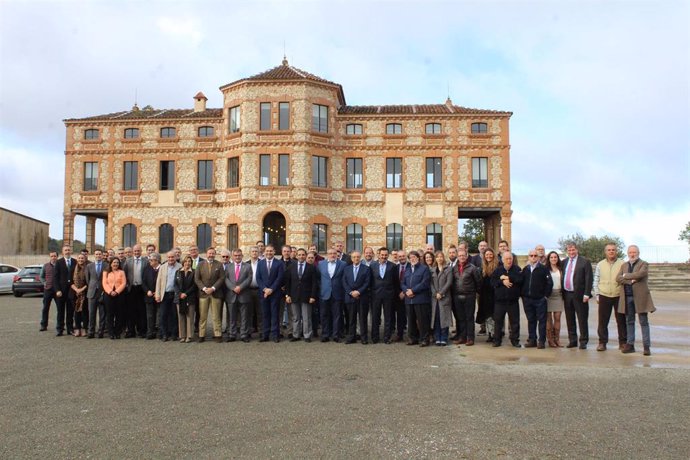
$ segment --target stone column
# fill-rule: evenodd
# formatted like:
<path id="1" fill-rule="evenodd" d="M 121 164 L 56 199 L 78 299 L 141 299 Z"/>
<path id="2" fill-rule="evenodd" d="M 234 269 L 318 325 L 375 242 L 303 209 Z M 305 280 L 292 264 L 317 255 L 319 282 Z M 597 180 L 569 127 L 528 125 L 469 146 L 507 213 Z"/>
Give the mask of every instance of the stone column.
<path id="1" fill-rule="evenodd" d="M 95 234 L 96 216 L 86 216 L 85 246 L 88 251 L 92 254 L 95 248 Z"/>
<path id="2" fill-rule="evenodd" d="M 512 232 L 511 228 L 512 220 L 511 218 L 512 214 L 512 210 L 507 206 L 500 212 L 501 226 L 501 231 L 502 239 L 508 241 L 510 248 L 513 248 L 512 239 Z"/>
<path id="3" fill-rule="evenodd" d="M 63 245 L 66 244 L 72 245 L 74 236 L 74 225 L 75 213 L 63 213 Z"/>
<path id="4" fill-rule="evenodd" d="M 103 219 L 104 227 L 103 233 L 104 231 L 103 239 L 104 243 L 104 247 L 106 250 L 112 247 L 108 239 L 108 219 L 106 218 L 107 219 Z"/>

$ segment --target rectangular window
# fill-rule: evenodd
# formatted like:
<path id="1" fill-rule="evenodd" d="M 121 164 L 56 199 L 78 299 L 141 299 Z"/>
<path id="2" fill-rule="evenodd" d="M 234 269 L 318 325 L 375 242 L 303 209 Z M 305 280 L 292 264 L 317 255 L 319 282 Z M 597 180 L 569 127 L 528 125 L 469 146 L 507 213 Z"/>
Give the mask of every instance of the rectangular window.
<path id="1" fill-rule="evenodd" d="M 84 165 L 84 186 L 83 184 L 84 191 L 93 191 L 98 189 L 98 162 L 85 162 Z"/>
<path id="2" fill-rule="evenodd" d="M 286 102 L 280 102 L 279 105 L 279 130 L 290 130 L 290 103 Z"/>
<path id="3" fill-rule="evenodd" d="M 262 154 L 260 157 L 260 186 L 270 186 L 270 168 L 271 166 L 270 155 L 266 154 Z"/>
<path id="4" fill-rule="evenodd" d="M 441 124 L 437 123 L 429 123 L 425 125 L 425 133 L 428 134 L 441 134 Z"/>
<path id="5" fill-rule="evenodd" d="M 386 158 L 386 188 L 402 188 L 402 158 Z"/>
<path id="6" fill-rule="evenodd" d="M 362 158 L 350 158 L 346 160 L 347 177 L 346 175 L 346 188 L 363 188 Z"/>
<path id="7" fill-rule="evenodd" d="M 323 253 L 327 251 L 327 224 L 312 224 L 312 244 L 316 246 L 318 252 Z"/>
<path id="8" fill-rule="evenodd" d="M 127 139 L 135 139 L 139 138 L 139 129 L 137 128 L 126 128 L 124 131 L 124 138 Z"/>
<path id="9" fill-rule="evenodd" d="M 350 124 L 346 125 L 346 134 L 349 135 L 360 135 L 363 133 L 363 129 L 361 124 Z"/>
<path id="10" fill-rule="evenodd" d="M 160 129 L 160 137 L 163 138 L 172 138 L 176 137 L 176 128 L 172 127 L 165 127 Z"/>
<path id="11" fill-rule="evenodd" d="M 198 160 L 198 171 L 197 190 L 208 190 L 213 189 L 213 160 Z"/>
<path id="12" fill-rule="evenodd" d="M 130 190 L 138 190 L 138 162 L 134 161 L 124 161 L 124 178 L 123 189 L 127 191 Z"/>
<path id="13" fill-rule="evenodd" d="M 229 224 L 227 228 L 228 249 L 232 251 L 233 250 L 239 247 L 238 240 L 239 240 L 238 235 L 238 224 Z"/>
<path id="14" fill-rule="evenodd" d="M 472 134 L 482 134 L 487 133 L 487 123 L 484 123 L 478 122 L 476 123 L 472 123 L 471 126 L 471 130 Z"/>
<path id="15" fill-rule="evenodd" d="M 175 161 L 160 161 L 160 190 L 174 190 L 175 186 Z"/>
<path id="16" fill-rule="evenodd" d="M 235 133 L 240 131 L 240 106 L 236 106 L 229 109 L 229 133 Z"/>
<path id="17" fill-rule="evenodd" d="M 441 158 L 435 157 L 431 158 L 426 158 L 426 188 L 440 188 L 442 184 Z"/>
<path id="18" fill-rule="evenodd" d="M 278 154 L 279 162 L 279 172 L 278 170 L 279 181 L 278 186 L 289 186 L 289 170 L 290 172 L 289 163 L 289 154 Z"/>
<path id="19" fill-rule="evenodd" d="M 228 165 L 227 188 L 239 187 L 239 157 L 233 157 L 228 159 Z"/>
<path id="20" fill-rule="evenodd" d="M 386 134 L 389 135 L 397 135 L 402 134 L 402 125 L 398 123 L 390 123 L 386 125 Z"/>
<path id="21" fill-rule="evenodd" d="M 97 129 L 88 129 L 84 131 L 84 138 L 87 140 L 91 140 L 98 139 L 99 137 L 99 130 Z"/>
<path id="22" fill-rule="evenodd" d="M 472 158 L 472 188 L 488 188 L 488 158 L 484 157 L 479 158 Z"/>
<path id="23" fill-rule="evenodd" d="M 318 187 L 327 187 L 327 157 L 316 156 L 312 156 L 312 185 Z"/>
<path id="24" fill-rule="evenodd" d="M 265 131 L 271 130 L 271 103 L 260 103 L 260 130 Z"/>
<path id="25" fill-rule="evenodd" d="M 198 137 L 213 137 L 214 135 L 214 127 L 212 126 L 203 126 L 198 128 Z"/>
<path id="26" fill-rule="evenodd" d="M 313 104 L 312 127 L 312 131 L 327 133 L 328 131 L 328 106 Z"/>

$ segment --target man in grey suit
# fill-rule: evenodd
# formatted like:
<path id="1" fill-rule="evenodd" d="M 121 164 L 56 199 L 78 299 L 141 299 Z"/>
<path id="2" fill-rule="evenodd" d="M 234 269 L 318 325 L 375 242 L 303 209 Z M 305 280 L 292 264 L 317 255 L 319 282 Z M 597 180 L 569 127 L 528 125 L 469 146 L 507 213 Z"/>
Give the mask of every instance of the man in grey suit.
<path id="1" fill-rule="evenodd" d="M 127 307 L 125 307 L 125 317 L 127 320 L 127 332 L 126 337 L 133 337 L 137 334 L 142 338 L 146 337 L 147 327 L 145 300 L 145 294 L 142 285 L 144 270 L 149 264 L 148 257 L 142 255 L 142 246 L 136 243 L 132 248 L 132 257 L 127 258 L 123 268 L 127 279 Z"/>
<path id="2" fill-rule="evenodd" d="M 103 254 L 101 250 L 97 249 L 94 251 L 95 261 L 86 266 L 85 278 L 87 286 L 87 294 L 89 318 L 88 331 L 88 338 L 92 340 L 95 336 L 96 316 L 96 311 L 98 311 L 98 338 L 103 338 L 106 320 L 105 307 L 102 297 L 102 274 L 107 264 L 103 259 Z"/>
<path id="3" fill-rule="evenodd" d="M 249 290 L 253 275 L 251 264 L 242 262 L 243 255 L 241 249 L 234 249 L 232 253 L 233 262 L 227 265 L 225 272 L 225 301 L 229 311 L 227 329 L 228 333 L 227 338 L 227 342 L 233 342 L 237 340 L 238 328 L 238 315 L 240 320 L 239 331 L 241 340 L 246 343 L 250 341 L 250 337 L 252 325 L 252 319 L 250 313 L 251 300 Z"/>

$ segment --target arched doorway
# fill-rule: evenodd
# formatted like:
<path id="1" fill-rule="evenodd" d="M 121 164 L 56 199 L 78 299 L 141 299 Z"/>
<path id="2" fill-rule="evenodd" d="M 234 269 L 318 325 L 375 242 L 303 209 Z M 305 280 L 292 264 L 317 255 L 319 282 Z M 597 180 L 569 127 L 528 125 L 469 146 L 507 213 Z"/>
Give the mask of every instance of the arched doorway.
<path id="1" fill-rule="evenodd" d="M 286 220 L 283 214 L 274 210 L 273 212 L 267 213 L 263 220 L 263 238 L 264 244 L 271 244 L 276 248 L 276 253 L 280 253 L 281 246 L 285 245 L 286 239 Z"/>

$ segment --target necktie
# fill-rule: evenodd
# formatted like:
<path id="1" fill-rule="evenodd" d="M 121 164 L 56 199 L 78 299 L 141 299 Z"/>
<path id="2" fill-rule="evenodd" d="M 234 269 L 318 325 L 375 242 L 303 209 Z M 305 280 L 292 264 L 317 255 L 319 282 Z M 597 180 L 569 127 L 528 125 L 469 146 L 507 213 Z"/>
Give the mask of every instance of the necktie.
<path id="1" fill-rule="evenodd" d="M 413 275 L 415 268 L 415 267 L 413 264 L 411 267 L 411 272 Z"/>
<path id="2" fill-rule="evenodd" d="M 401 265 L 400 272 L 400 280 L 402 281 L 404 279 L 405 267 L 404 265 Z"/>
<path id="3" fill-rule="evenodd" d="M 271 268 L 272 260 L 268 260 L 267 263 L 267 271 L 270 273 Z"/>
<path id="4" fill-rule="evenodd" d="M 380 277 L 383 279 L 385 275 L 385 271 L 386 267 L 385 265 L 380 265 Z"/>
<path id="5" fill-rule="evenodd" d="M 353 266 L 354 268 L 354 279 L 356 279 L 357 278 L 358 270 L 359 267 L 357 266 Z"/>
<path id="6" fill-rule="evenodd" d="M 301 278 L 303 274 L 303 265 L 301 262 L 299 265 L 298 275 L 300 279 Z"/>
<path id="7" fill-rule="evenodd" d="M 240 266 L 239 264 L 235 264 L 235 281 L 237 282 L 239 279 L 240 270 Z"/>
<path id="8" fill-rule="evenodd" d="M 96 267 L 97 275 L 100 279 L 101 271 L 101 262 L 97 262 Z"/>
<path id="9" fill-rule="evenodd" d="M 197 268 L 197 259 L 194 259 L 193 261 L 192 268 L 195 269 Z"/>
<path id="10" fill-rule="evenodd" d="M 573 290 L 572 281 L 572 274 L 574 262 L 574 259 L 571 258 L 568 263 L 567 271 L 566 273 L 565 288 L 568 292 Z"/>
<path id="11" fill-rule="evenodd" d="M 70 259 L 65 259 L 66 261 L 67 266 L 68 270 L 68 272 L 71 267 L 71 263 Z"/>

